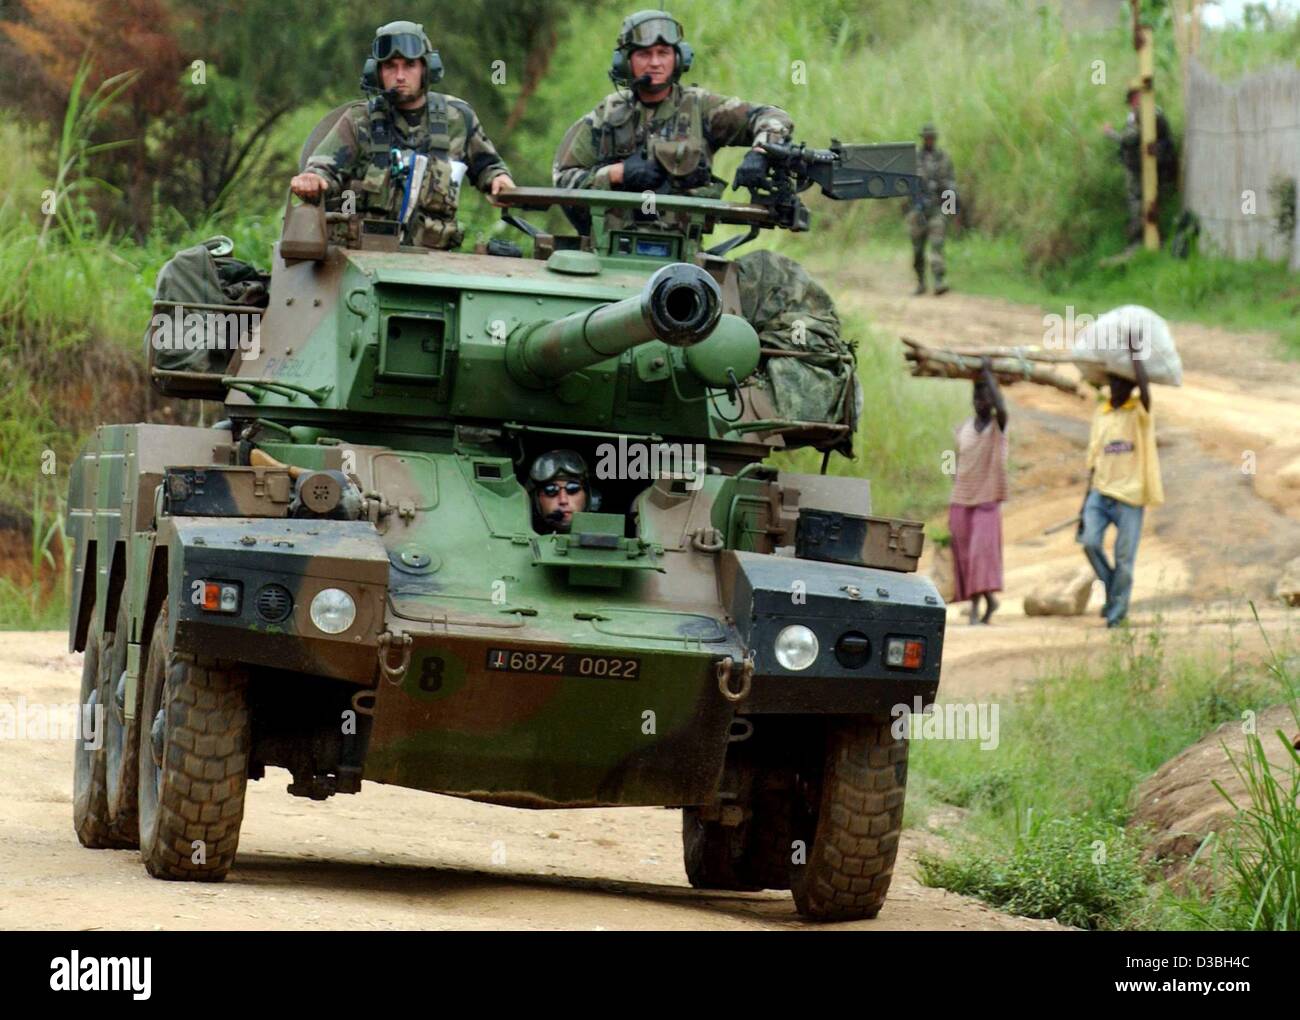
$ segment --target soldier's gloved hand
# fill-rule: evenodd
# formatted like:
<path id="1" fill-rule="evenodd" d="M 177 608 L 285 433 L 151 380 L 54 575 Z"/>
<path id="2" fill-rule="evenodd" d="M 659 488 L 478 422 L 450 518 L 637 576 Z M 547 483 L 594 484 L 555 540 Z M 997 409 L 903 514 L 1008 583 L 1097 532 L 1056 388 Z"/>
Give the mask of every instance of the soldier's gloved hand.
<path id="1" fill-rule="evenodd" d="M 667 173 L 656 158 L 635 154 L 626 159 L 623 164 L 623 188 L 632 191 L 656 191 L 667 179 Z"/>
<path id="2" fill-rule="evenodd" d="M 766 180 L 768 169 L 768 158 L 766 152 L 758 150 L 749 150 L 736 172 L 732 188 L 753 188 L 761 185 Z"/>

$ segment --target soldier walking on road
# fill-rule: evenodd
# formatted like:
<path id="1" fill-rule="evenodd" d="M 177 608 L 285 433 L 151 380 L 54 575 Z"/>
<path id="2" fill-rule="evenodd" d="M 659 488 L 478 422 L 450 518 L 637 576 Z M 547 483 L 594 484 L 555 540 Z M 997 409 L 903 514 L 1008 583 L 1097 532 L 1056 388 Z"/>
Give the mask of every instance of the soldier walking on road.
<path id="1" fill-rule="evenodd" d="M 915 295 L 926 293 L 925 270 L 925 249 L 928 240 L 930 248 L 930 263 L 936 296 L 945 293 L 950 289 L 945 282 L 944 242 L 948 217 L 956 212 L 956 194 L 953 164 L 946 152 L 936 146 L 937 130 L 933 124 L 925 124 L 921 133 L 922 147 L 918 155 L 917 170 L 922 179 L 920 194 L 908 213 L 908 224 L 913 246 L 913 265 L 918 281 Z"/>

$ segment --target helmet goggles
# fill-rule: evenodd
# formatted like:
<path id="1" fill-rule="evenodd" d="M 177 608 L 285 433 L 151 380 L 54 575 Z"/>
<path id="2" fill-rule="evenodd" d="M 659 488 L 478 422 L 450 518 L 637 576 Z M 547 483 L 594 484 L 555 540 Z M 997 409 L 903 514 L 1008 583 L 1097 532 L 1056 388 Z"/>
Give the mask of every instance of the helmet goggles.
<path id="1" fill-rule="evenodd" d="M 422 36 L 406 32 L 377 36 L 372 42 L 372 55 L 377 61 L 384 62 L 399 54 L 407 59 L 416 60 L 425 54 L 426 48 Z"/>
<path id="2" fill-rule="evenodd" d="M 585 480 L 588 474 L 585 462 L 579 454 L 571 450 L 554 450 L 537 457 L 531 467 L 529 474 L 530 479 L 536 486 L 553 481 L 558 475 L 566 475 L 573 478 Z"/>
<path id="3" fill-rule="evenodd" d="M 645 48 L 661 43 L 673 46 L 679 45 L 683 40 L 681 24 L 671 17 L 653 17 L 629 26 L 622 41 L 625 48 Z"/>

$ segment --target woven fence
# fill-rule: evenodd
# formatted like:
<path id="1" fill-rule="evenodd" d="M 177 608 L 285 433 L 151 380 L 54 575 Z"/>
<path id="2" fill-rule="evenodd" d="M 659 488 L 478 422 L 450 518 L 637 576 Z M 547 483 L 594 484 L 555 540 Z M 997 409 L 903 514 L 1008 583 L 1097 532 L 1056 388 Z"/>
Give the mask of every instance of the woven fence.
<path id="1" fill-rule="evenodd" d="M 1253 74 L 1225 84 L 1193 59 L 1187 72 L 1184 204 L 1198 215 L 1202 224 L 1202 242 L 1235 259 L 1263 258 L 1288 261 L 1292 269 L 1300 269 L 1300 227 L 1292 213 L 1289 233 L 1278 232 L 1288 185 L 1293 209 L 1296 184 L 1300 179 L 1300 69 L 1288 66 Z"/>

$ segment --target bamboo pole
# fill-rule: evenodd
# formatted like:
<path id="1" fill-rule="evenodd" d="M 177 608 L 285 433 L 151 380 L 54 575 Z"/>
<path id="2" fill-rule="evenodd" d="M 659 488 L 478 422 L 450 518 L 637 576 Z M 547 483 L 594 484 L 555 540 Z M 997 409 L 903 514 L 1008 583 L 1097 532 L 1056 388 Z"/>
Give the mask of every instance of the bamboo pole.
<path id="1" fill-rule="evenodd" d="M 1157 130 L 1154 88 L 1154 52 L 1151 26 L 1139 25 L 1137 32 L 1139 72 L 1141 82 L 1139 113 L 1141 132 L 1141 160 L 1143 207 L 1143 246 L 1150 251 L 1160 250 L 1160 243 L 1157 214 L 1158 186 L 1156 151 Z"/>

